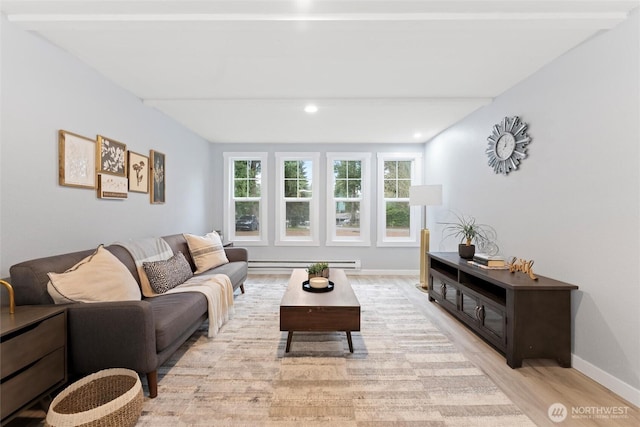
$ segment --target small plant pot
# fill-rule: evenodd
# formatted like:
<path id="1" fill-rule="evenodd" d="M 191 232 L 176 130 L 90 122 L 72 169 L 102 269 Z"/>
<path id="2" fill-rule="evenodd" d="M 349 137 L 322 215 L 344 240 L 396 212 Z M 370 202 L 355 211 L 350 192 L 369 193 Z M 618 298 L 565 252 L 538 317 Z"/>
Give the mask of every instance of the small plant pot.
<path id="1" fill-rule="evenodd" d="M 308 273 L 308 279 L 315 277 L 329 278 L 329 268 L 327 268 L 321 271 L 321 273 Z"/>
<path id="2" fill-rule="evenodd" d="M 330 269 L 326 268 L 319 273 L 308 273 L 308 278 L 310 279 L 313 277 L 323 277 L 326 279 L 330 278 L 329 277 L 329 270 Z"/>
<path id="3" fill-rule="evenodd" d="M 475 245 L 467 245 L 463 243 L 459 245 L 459 256 L 464 259 L 471 260 L 473 259 L 475 252 Z"/>

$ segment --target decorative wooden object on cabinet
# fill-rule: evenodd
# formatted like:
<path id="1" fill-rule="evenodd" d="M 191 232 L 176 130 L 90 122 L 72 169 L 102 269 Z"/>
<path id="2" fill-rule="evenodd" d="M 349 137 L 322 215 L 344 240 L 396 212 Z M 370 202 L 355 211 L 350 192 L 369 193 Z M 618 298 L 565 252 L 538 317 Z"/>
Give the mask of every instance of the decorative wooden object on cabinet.
<path id="1" fill-rule="evenodd" d="M 2 307 L 1 318 L 0 355 L 1 361 L 1 379 L 0 390 L 1 398 L 0 407 L 2 425 L 8 422 L 21 411 L 44 397 L 67 382 L 66 319 L 66 309 L 54 306 L 17 306 L 13 315 L 6 307 Z"/>
<path id="2" fill-rule="evenodd" d="M 523 273 L 511 273 L 507 270 L 490 270 L 472 266 L 453 252 L 429 252 L 429 300 L 437 302 L 495 348 L 504 354 L 508 365 L 513 368 L 521 367 L 524 358 L 543 358 L 556 359 L 562 367 L 571 367 L 571 293 L 577 286 L 540 276 L 536 282 Z"/>

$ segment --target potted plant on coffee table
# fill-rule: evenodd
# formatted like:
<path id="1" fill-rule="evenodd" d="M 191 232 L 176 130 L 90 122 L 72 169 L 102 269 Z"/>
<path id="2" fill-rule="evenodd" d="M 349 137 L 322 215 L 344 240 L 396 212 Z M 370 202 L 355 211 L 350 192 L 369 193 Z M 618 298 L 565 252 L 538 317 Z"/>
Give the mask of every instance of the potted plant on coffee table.
<path id="1" fill-rule="evenodd" d="M 316 263 L 309 265 L 307 269 L 308 277 L 310 279 L 313 277 L 320 277 L 329 278 L 329 264 L 325 262 L 319 262 L 321 263 Z"/>
<path id="2" fill-rule="evenodd" d="M 489 244 L 495 245 L 494 241 L 496 237 L 496 232 L 491 226 L 484 224 L 479 224 L 474 217 L 456 214 L 457 221 L 444 223 L 446 226 L 443 230 L 444 237 L 452 237 L 461 239 L 458 248 L 459 256 L 464 259 L 473 259 L 476 247 L 473 242 L 480 246 L 485 246 Z"/>

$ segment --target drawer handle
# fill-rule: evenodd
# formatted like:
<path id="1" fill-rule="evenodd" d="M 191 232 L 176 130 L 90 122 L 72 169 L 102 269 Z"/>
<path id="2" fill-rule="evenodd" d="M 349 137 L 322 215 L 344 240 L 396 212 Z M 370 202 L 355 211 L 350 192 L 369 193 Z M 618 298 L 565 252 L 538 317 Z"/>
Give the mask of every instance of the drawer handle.
<path id="1" fill-rule="evenodd" d="M 441 293 L 446 299 L 446 292 L 447 292 L 446 288 L 446 284 L 443 282 L 442 281 L 440 287 Z"/>

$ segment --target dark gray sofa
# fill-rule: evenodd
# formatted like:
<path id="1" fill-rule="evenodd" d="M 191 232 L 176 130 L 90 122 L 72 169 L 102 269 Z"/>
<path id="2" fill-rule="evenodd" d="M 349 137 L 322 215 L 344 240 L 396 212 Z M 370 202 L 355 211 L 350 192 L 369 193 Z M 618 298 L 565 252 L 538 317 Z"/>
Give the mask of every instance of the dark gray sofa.
<path id="1" fill-rule="evenodd" d="M 150 397 L 157 397 L 158 376 L 157 370 L 200 326 L 208 318 L 207 301 L 205 295 L 195 292 L 164 295 L 134 301 L 67 304 L 68 369 L 71 375 L 86 375 L 102 369 L 117 367 L 132 369 L 147 376 Z M 95 251 L 91 249 L 84 251 L 31 260 L 14 265 L 10 269 L 11 283 L 14 289 L 16 305 L 54 304 L 47 291 L 48 273 L 65 271 Z M 245 248 L 227 246 L 225 250 L 229 263 L 210 270 L 201 274 L 226 274 L 233 284 L 234 292 L 239 288 L 243 294 L 248 268 L 248 254 Z M 112 245 L 105 248 L 126 265 L 140 286 L 140 281 L 134 261 L 129 252 L 122 246 Z M 175 253 L 182 252 L 195 272 L 195 267 L 183 234 L 177 234 L 163 237 Z"/>

